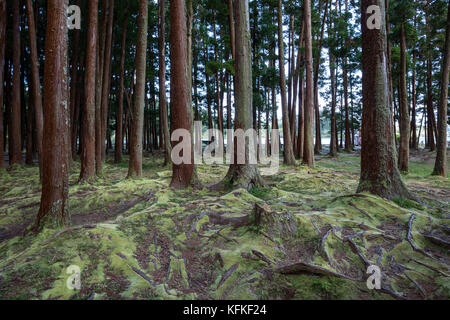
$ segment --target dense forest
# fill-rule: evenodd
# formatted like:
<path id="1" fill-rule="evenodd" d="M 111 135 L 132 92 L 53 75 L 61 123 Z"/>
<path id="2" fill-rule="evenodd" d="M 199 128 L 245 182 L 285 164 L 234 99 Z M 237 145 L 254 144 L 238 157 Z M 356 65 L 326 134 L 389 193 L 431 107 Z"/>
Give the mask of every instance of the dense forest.
<path id="1" fill-rule="evenodd" d="M 450 176 L 448 172 L 450 29 L 450 1 L 443 0 L 71 0 L 0 0 L 0 299 L 96 299 L 248 299 L 359 299 L 450 299 Z M 208 151 L 215 161 L 207 162 Z"/>

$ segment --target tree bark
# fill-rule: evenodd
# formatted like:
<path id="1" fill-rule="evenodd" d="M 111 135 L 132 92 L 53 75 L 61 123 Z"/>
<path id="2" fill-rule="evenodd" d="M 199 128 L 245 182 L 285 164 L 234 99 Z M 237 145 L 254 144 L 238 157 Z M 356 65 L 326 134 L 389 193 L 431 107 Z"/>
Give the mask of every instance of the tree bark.
<path id="1" fill-rule="evenodd" d="M 403 172 L 409 172 L 409 153 L 410 131 L 410 125 L 409 106 L 407 94 L 407 85 L 406 78 L 407 74 L 406 49 L 406 38 L 405 23 L 402 23 L 401 27 L 401 31 L 400 68 L 400 119 L 400 135 L 399 158 L 399 170 Z"/>
<path id="2" fill-rule="evenodd" d="M 168 120 L 168 111 L 166 99 L 166 75 L 165 52 L 165 0 L 159 0 L 159 44 L 158 42 L 159 50 L 159 101 L 162 120 L 162 136 L 164 144 L 164 165 L 171 163 L 171 151 L 170 136 Z"/>
<path id="3" fill-rule="evenodd" d="M 248 0 L 236 0 L 234 7 L 234 13 L 236 33 L 235 44 L 236 55 L 235 68 L 235 86 L 234 90 L 235 96 L 235 119 L 234 130 L 241 129 L 245 131 L 253 128 L 252 123 L 252 87 L 251 45 L 250 40 L 249 9 Z M 218 184 L 212 187 L 212 189 L 219 190 L 225 190 L 231 187 L 241 187 L 248 190 L 255 186 L 261 186 L 265 185 L 263 180 L 258 171 L 257 165 L 248 163 L 248 155 L 249 149 L 247 144 L 245 148 L 246 158 L 246 164 L 237 164 L 237 154 L 238 150 L 236 140 L 234 141 L 234 162 L 230 166 L 229 170 L 224 180 Z"/>
<path id="4" fill-rule="evenodd" d="M 95 164 L 97 177 L 102 175 L 102 150 L 103 150 L 102 146 L 104 143 L 104 139 L 102 142 L 102 113 L 101 115 L 103 80 L 105 64 L 105 43 L 106 39 L 107 17 L 108 19 L 107 13 L 109 0 L 103 0 L 102 6 L 101 25 L 99 32 L 99 40 L 101 40 L 97 42 L 97 49 L 98 53 L 97 60 L 96 88 L 95 121 L 95 126 L 96 160 Z"/>
<path id="5" fill-rule="evenodd" d="M 437 156 L 433 175 L 440 175 L 446 178 L 447 168 L 447 117 L 448 95 L 449 74 L 450 60 L 450 5 L 449 3 L 447 19 L 446 36 L 442 69 L 441 91 L 440 102 L 438 110 L 438 125 L 437 148 Z"/>
<path id="6" fill-rule="evenodd" d="M 43 161 L 42 192 L 40 209 L 36 221 L 35 228 L 40 229 L 45 226 L 50 227 L 61 227 L 67 224 L 69 219 L 68 212 L 69 206 L 68 202 L 69 188 L 68 180 L 69 176 L 69 138 L 68 81 L 68 72 L 67 49 L 68 44 L 67 23 L 67 12 L 68 0 L 48 0 L 46 44 L 45 54 L 44 91 L 44 104 Z"/>
<path id="7" fill-rule="evenodd" d="M 171 25 L 170 36 L 170 51 L 171 73 L 171 123 L 173 131 L 183 129 L 189 132 L 192 138 L 192 113 L 188 111 L 191 107 L 189 103 L 187 59 L 187 31 L 185 9 L 185 0 L 172 0 L 170 4 L 170 21 Z M 183 189 L 189 187 L 192 183 L 194 175 L 194 167 L 193 158 L 189 163 L 173 164 L 173 173 L 170 187 L 176 189 Z"/>
<path id="8" fill-rule="evenodd" d="M 13 1 L 12 9 L 13 11 L 13 20 L 12 27 L 13 39 L 12 48 L 13 52 L 12 57 L 13 68 L 12 83 L 12 88 L 10 128 L 8 132 L 10 151 L 9 157 L 10 159 L 10 166 L 16 164 L 22 164 L 22 150 L 21 117 L 21 79 L 20 75 L 21 65 L 20 67 L 21 61 L 20 26 L 20 5 L 19 1 Z"/>
<path id="9" fill-rule="evenodd" d="M 284 160 L 285 164 L 290 165 L 294 165 L 296 164 L 294 155 L 293 150 L 293 146 L 291 137 L 289 116 L 287 103 L 286 90 L 285 65 L 284 67 L 284 51 L 283 28 L 282 17 L 283 11 L 282 4 L 282 0 L 278 0 L 278 37 L 279 57 L 280 79 L 281 96 L 282 104 L 282 110 L 283 118 L 282 116 L 283 128 L 284 150 Z"/>
<path id="10" fill-rule="evenodd" d="M 128 178 L 141 177 L 142 173 L 142 153 L 143 149 L 142 144 L 144 107 L 145 103 L 145 90 L 146 68 L 147 33 L 148 25 L 148 0 L 139 0 L 138 31 L 136 55 L 135 66 L 136 64 L 136 83 L 134 95 L 135 97 L 133 111 L 131 131 L 130 156 Z"/>
<path id="11" fill-rule="evenodd" d="M 39 73 L 39 63 L 37 47 L 36 32 L 36 27 L 34 10 L 31 0 L 26 0 L 26 7 L 28 23 L 29 35 L 30 47 L 31 69 L 31 75 L 32 87 L 33 91 L 32 93 L 33 99 L 34 113 L 36 129 L 36 140 L 40 169 L 40 173 L 42 170 L 42 145 L 43 123 L 42 99 L 40 82 Z"/>
<path id="12" fill-rule="evenodd" d="M 98 4 L 99 0 L 91 0 L 89 3 L 89 23 L 87 37 L 86 62 L 85 81 L 85 90 L 83 120 L 82 132 L 83 138 L 83 144 L 81 156 L 81 166 L 80 181 L 88 181 L 95 178 L 95 109 L 95 93 L 96 75 L 97 67 L 96 63 L 97 53 L 98 16 Z"/>
<path id="13" fill-rule="evenodd" d="M 122 159 L 123 143 L 123 109 L 125 70 L 126 46 L 127 34 L 128 16 L 129 15 L 128 8 L 128 3 L 125 11 L 122 29 L 121 49 L 120 72 L 119 86 L 118 101 L 118 106 L 116 118 L 116 126 L 115 149 L 115 163 L 121 163 Z"/>
<path id="14" fill-rule="evenodd" d="M 111 82 L 111 66 L 112 44 L 112 36 L 114 17 L 114 0 L 109 0 L 108 13 L 109 11 L 108 18 L 107 29 L 105 47 L 105 53 L 103 75 L 101 109 L 101 126 L 102 130 L 101 134 L 102 160 L 104 160 L 108 149 L 105 143 L 107 135 L 108 120 L 109 102 L 109 97 Z"/>
<path id="15" fill-rule="evenodd" d="M 305 33 L 305 46 L 306 80 L 306 90 L 304 112 L 304 143 L 303 162 L 311 168 L 315 166 L 314 152 L 313 133 L 314 111 L 314 95 L 313 72 L 312 36 L 311 23 L 311 0 L 305 0 L 304 5 Z"/>
<path id="16" fill-rule="evenodd" d="M 397 159 L 394 144 L 391 110 L 389 103 L 387 64 L 387 42 L 385 12 L 385 5 L 384 0 L 361 0 L 362 21 L 361 19 L 362 33 L 363 107 L 362 142 L 361 177 L 358 192 L 368 192 L 382 197 L 391 199 L 395 197 L 412 198 L 401 178 L 397 165 Z M 370 5 L 377 5 L 381 10 L 381 29 L 368 29 L 368 17 L 367 10 Z"/>
<path id="17" fill-rule="evenodd" d="M 0 0 L 0 169 L 3 169 L 5 167 L 4 154 L 4 132 L 3 115 L 4 79 L 5 61 L 6 35 L 7 19 L 6 0 Z"/>

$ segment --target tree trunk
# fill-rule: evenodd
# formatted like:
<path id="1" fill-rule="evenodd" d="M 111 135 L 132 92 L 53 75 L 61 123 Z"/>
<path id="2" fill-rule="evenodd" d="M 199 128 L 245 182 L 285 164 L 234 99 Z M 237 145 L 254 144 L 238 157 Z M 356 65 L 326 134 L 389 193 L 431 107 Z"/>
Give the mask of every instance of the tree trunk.
<path id="1" fill-rule="evenodd" d="M 33 90 L 32 95 L 34 100 L 33 104 L 34 108 L 35 119 L 38 156 L 39 160 L 40 167 L 40 171 L 42 171 L 42 145 L 43 123 L 42 99 L 40 82 L 39 73 L 39 64 L 37 47 L 36 32 L 35 16 L 34 11 L 31 0 L 26 0 L 26 7 L 28 23 L 30 46 L 31 70 L 31 76 L 32 86 L 31 86 Z"/>
<path id="2" fill-rule="evenodd" d="M 68 72 L 67 49 L 68 45 L 67 22 L 67 13 L 68 0 L 49 0 L 47 12 L 47 29 L 46 38 L 44 84 L 44 117 L 43 148 L 43 166 L 41 203 L 35 226 L 38 230 L 44 226 L 53 227 L 62 227 L 68 223 L 68 213 L 69 205 L 68 201 L 69 189 L 68 181 L 69 177 L 69 154 L 70 150 L 69 141 Z"/>
<path id="3" fill-rule="evenodd" d="M 96 88 L 95 118 L 95 123 L 96 163 L 95 161 L 96 168 L 96 172 L 97 176 L 102 176 L 102 152 L 103 148 L 104 140 L 102 142 L 102 116 L 101 112 L 102 100 L 103 79 L 105 64 L 105 43 L 106 39 L 107 17 L 108 19 L 107 13 L 109 0 L 103 0 L 102 8 L 101 23 L 101 27 L 99 33 L 99 42 L 97 42 L 97 48 L 98 52 L 97 63 Z"/>
<path id="4" fill-rule="evenodd" d="M 123 141 L 123 109 L 125 70 L 126 46 L 127 35 L 128 15 L 128 3 L 125 11 L 122 29 L 121 49 L 120 72 L 119 86 L 118 101 L 118 107 L 116 117 L 116 126 L 115 149 L 115 163 L 121 163 L 122 159 Z"/>
<path id="5" fill-rule="evenodd" d="M 4 73 L 5 67 L 6 29 L 7 19 L 6 0 L 0 0 L 0 169 L 3 169 L 5 167 L 4 154 L 4 122 L 3 118 L 4 86 Z"/>
<path id="6" fill-rule="evenodd" d="M 159 101 L 162 120 L 162 136 L 164 143 L 164 165 L 171 163 L 171 151 L 170 136 L 168 120 L 168 111 L 166 99 L 166 85 L 165 44 L 165 0 L 159 0 L 159 16 L 160 20 L 159 25 L 159 89 Z"/>
<path id="7" fill-rule="evenodd" d="M 231 50 L 232 54 L 232 59 L 235 59 L 235 24 L 233 12 L 233 0 L 228 0 L 229 19 L 230 37 Z"/>
<path id="8" fill-rule="evenodd" d="M 412 198 L 401 178 L 397 165 L 396 152 L 394 148 L 394 141 L 392 124 L 391 109 L 389 105 L 388 76 L 386 72 L 387 64 L 386 50 L 387 43 L 385 19 L 385 5 L 384 0 L 361 0 L 361 6 L 362 18 L 361 22 L 362 28 L 362 34 L 363 108 L 361 177 L 358 192 L 369 192 L 385 198 L 391 199 L 395 197 Z M 382 25 L 380 29 L 369 30 L 367 22 L 369 18 L 367 10 L 370 5 L 377 5 L 381 8 Z"/>
<path id="9" fill-rule="evenodd" d="M 253 128 L 252 123 L 252 100 L 253 96 L 251 56 L 250 30 L 249 21 L 249 9 L 248 0 L 237 0 L 234 5 L 234 13 L 236 33 L 235 44 L 236 55 L 235 68 L 235 119 L 234 130 L 241 129 L 245 131 Z M 241 187 L 248 190 L 255 186 L 261 186 L 265 184 L 258 171 L 257 165 L 249 164 L 249 147 L 247 142 L 245 148 L 245 164 L 238 164 L 237 159 L 238 147 L 235 139 L 234 144 L 234 159 L 224 180 L 212 188 L 218 190 L 224 190 L 230 187 Z"/>
<path id="10" fill-rule="evenodd" d="M 336 65 L 335 67 L 336 60 L 335 56 L 330 52 L 330 64 L 331 86 L 331 93 L 332 97 L 331 110 L 331 127 L 330 150 L 330 157 L 337 157 L 337 143 L 338 145 L 337 136 L 336 111 Z"/>
<path id="11" fill-rule="evenodd" d="M 13 8 L 13 20 L 12 29 L 13 37 L 12 52 L 13 50 L 12 59 L 13 66 L 12 87 L 11 110 L 10 127 L 8 133 L 10 149 L 9 159 L 10 157 L 10 166 L 16 164 L 22 164 L 22 150 L 21 117 L 21 80 L 20 73 L 21 55 L 20 32 L 20 5 L 19 1 L 13 1 L 12 10 Z"/>
<path id="12" fill-rule="evenodd" d="M 448 95 L 449 74 L 450 60 L 450 3 L 448 9 L 447 21 L 446 36 L 443 61 L 442 72 L 441 92 L 439 108 L 438 109 L 438 125 L 437 148 L 437 156 L 433 175 L 440 175 L 446 178 L 447 164 L 447 117 Z"/>
<path id="13" fill-rule="evenodd" d="M 136 83 L 134 95 L 135 97 L 133 110 L 133 114 L 131 130 L 130 156 L 128 178 L 141 177 L 142 173 L 142 148 L 143 122 L 145 98 L 146 61 L 147 41 L 148 17 L 148 0 L 139 0 L 138 30 L 137 41 L 136 58 L 135 62 L 136 68 Z"/>
<path id="14" fill-rule="evenodd" d="M 278 0 L 278 37 L 279 57 L 280 79 L 281 96 L 282 104 L 282 110 L 283 118 L 282 116 L 283 128 L 284 150 L 284 160 L 285 164 L 290 165 L 294 165 L 296 164 L 294 155 L 290 129 L 290 125 L 287 102 L 286 91 L 286 82 L 284 64 L 284 55 L 283 30 L 282 17 L 283 11 L 282 4 L 282 0 Z"/>
<path id="15" fill-rule="evenodd" d="M 98 4 L 99 0 L 91 0 L 89 3 L 89 22 L 87 38 L 85 82 L 85 90 L 83 120 L 82 132 L 83 138 L 83 144 L 81 156 L 81 166 L 80 181 L 88 181 L 95 178 L 95 109 L 95 95 L 96 73 L 97 42 L 98 26 Z"/>
<path id="16" fill-rule="evenodd" d="M 181 129 L 188 131 L 192 138 L 192 113 L 188 111 L 191 107 L 189 103 L 187 59 L 187 31 L 185 11 L 185 0 L 172 0 L 170 4 L 170 21 L 171 25 L 170 36 L 170 51 L 171 73 L 171 124 L 174 131 Z M 192 157 L 190 163 L 173 164 L 173 173 L 170 187 L 176 189 L 184 189 L 191 185 L 194 175 L 194 165 Z"/>
<path id="17" fill-rule="evenodd" d="M 108 13 L 109 11 L 108 18 L 107 29 L 105 47 L 105 53 L 103 75 L 103 82 L 101 106 L 101 126 L 102 130 L 101 134 L 102 160 L 105 159 L 108 147 L 105 143 L 107 135 L 108 120 L 109 102 L 109 97 L 111 81 L 111 66 L 112 44 L 112 36 L 114 17 L 114 0 L 109 0 Z"/>
<path id="18" fill-rule="evenodd" d="M 401 28 L 401 35 L 400 66 L 400 109 L 400 135 L 399 158 L 399 170 L 403 172 L 409 172 L 409 152 L 410 132 L 410 128 L 409 105 L 407 94 L 407 83 L 406 78 L 407 74 L 406 55 L 406 38 L 405 23 L 402 23 Z"/>
<path id="19" fill-rule="evenodd" d="M 311 0 L 305 0 L 304 5 L 305 31 L 305 40 L 306 86 L 304 114 L 304 145 L 303 162 L 311 168 L 315 166 L 314 152 L 313 133 L 314 111 L 314 95 L 313 72 L 312 36 L 311 23 Z"/>

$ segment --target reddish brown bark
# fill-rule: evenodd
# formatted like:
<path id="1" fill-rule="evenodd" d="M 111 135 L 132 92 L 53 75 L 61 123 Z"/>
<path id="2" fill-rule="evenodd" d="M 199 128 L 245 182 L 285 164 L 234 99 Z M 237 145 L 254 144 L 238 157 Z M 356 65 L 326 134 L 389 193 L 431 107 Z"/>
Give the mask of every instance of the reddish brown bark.
<path id="1" fill-rule="evenodd" d="M 188 110 L 189 106 L 187 64 L 187 32 L 185 12 L 185 0 L 172 0 L 170 4 L 170 20 L 171 24 L 170 39 L 171 83 L 171 123 L 173 130 L 184 129 L 192 133 L 192 121 L 191 114 Z M 192 182 L 194 171 L 193 158 L 191 163 L 173 164 L 173 171 L 172 180 L 170 184 L 171 188 L 180 189 L 187 188 Z"/>
<path id="2" fill-rule="evenodd" d="M 91 0 L 89 3 L 89 23 L 87 37 L 86 62 L 85 83 L 85 91 L 82 133 L 83 137 L 83 142 L 81 156 L 81 165 L 80 180 L 85 181 L 89 181 L 95 177 L 95 94 L 96 72 L 97 41 L 98 27 L 98 0 Z"/>
<path id="3" fill-rule="evenodd" d="M 47 12 L 47 26 L 45 56 L 44 89 L 44 108 L 43 159 L 42 192 L 40 209 L 37 218 L 35 227 L 40 229 L 44 226 L 51 227 L 60 227 L 66 225 L 68 221 L 68 195 L 69 191 L 68 180 L 69 156 L 69 136 L 68 125 L 69 121 L 68 96 L 67 29 L 67 8 L 68 0 L 49 0 Z"/>
<path id="4" fill-rule="evenodd" d="M 142 176 L 142 154 L 143 150 L 142 142 L 144 113 L 145 95 L 146 63 L 147 35 L 148 19 L 148 0 L 139 0 L 138 28 L 136 57 L 135 61 L 136 69 L 136 82 L 134 95 L 135 97 L 133 109 L 133 116 L 131 130 L 130 156 L 128 176 L 130 178 Z"/>
<path id="5" fill-rule="evenodd" d="M 18 164 L 22 163 L 22 150 L 21 117 L 21 81 L 20 72 L 21 56 L 20 31 L 20 6 L 19 1 L 13 1 L 12 9 L 13 11 L 12 33 L 14 34 L 12 44 L 12 51 L 13 49 L 12 59 L 13 67 L 11 101 L 11 114 L 9 132 L 8 136 L 9 138 L 10 152 L 9 156 L 10 160 L 10 165 Z"/>

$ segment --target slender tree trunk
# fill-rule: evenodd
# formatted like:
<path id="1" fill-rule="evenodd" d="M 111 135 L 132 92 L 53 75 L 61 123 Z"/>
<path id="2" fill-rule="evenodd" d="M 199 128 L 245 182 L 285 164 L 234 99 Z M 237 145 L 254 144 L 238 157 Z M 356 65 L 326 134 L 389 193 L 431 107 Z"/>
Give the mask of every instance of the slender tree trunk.
<path id="1" fill-rule="evenodd" d="M 441 91 L 440 102 L 438 110 L 438 122 L 437 151 L 437 156 L 433 175 L 440 175 L 446 178 L 447 168 L 447 118 L 448 96 L 449 73 L 450 61 L 450 2 L 448 8 L 446 35 L 442 71 Z"/>
<path id="2" fill-rule="evenodd" d="M 406 55 L 406 38 L 405 23 L 402 23 L 401 28 L 401 53 L 400 62 L 401 66 L 400 75 L 400 115 L 401 119 L 400 124 L 400 135 L 399 158 L 399 170 L 403 172 L 409 172 L 409 152 L 410 132 L 410 128 L 409 105 L 407 94 L 407 83 L 406 78 L 407 74 Z"/>
<path id="3" fill-rule="evenodd" d="M 384 0 L 361 0 L 361 6 L 362 18 L 361 22 L 362 30 L 363 109 L 361 178 L 358 192 L 369 192 L 385 198 L 401 197 L 406 198 L 412 198 L 401 178 L 397 165 L 396 151 L 394 150 L 391 110 L 389 105 L 388 76 L 386 72 L 387 64 L 387 42 L 385 18 L 385 5 Z M 382 24 L 380 29 L 368 29 L 369 14 L 367 14 L 369 5 L 378 5 L 381 10 Z"/>
<path id="4" fill-rule="evenodd" d="M 291 137 L 289 117 L 288 110 L 286 92 L 286 82 L 284 64 L 284 53 L 283 32 L 282 13 L 283 15 L 282 0 L 278 0 L 278 37 L 279 57 L 280 79 L 281 97 L 282 101 L 283 125 L 284 152 L 284 160 L 285 164 L 290 165 L 294 165 L 296 164 L 294 155 L 293 151 L 293 147 Z"/>
<path id="5" fill-rule="evenodd" d="M 314 152 L 313 133 L 314 111 L 314 95 L 313 72 L 312 36 L 311 23 L 311 0 L 305 0 L 304 5 L 305 31 L 306 76 L 306 88 L 304 114 L 304 145 L 303 162 L 312 168 L 315 166 Z"/>
<path id="6" fill-rule="evenodd" d="M 109 12 L 108 17 L 107 29 L 105 47 L 105 53 L 103 75 L 103 83 L 101 105 L 101 123 L 102 133 L 101 131 L 102 160 L 104 160 L 108 149 L 105 143 L 107 137 L 109 102 L 109 97 L 111 82 L 111 66 L 112 44 L 112 36 L 114 17 L 114 0 L 106 0 L 109 1 L 108 12 Z"/>
<path id="7" fill-rule="evenodd" d="M 31 0 L 26 0 L 26 8 L 27 14 L 29 35 L 30 47 L 31 69 L 31 75 L 32 87 L 33 91 L 32 94 L 34 102 L 33 102 L 35 118 L 37 145 L 38 155 L 40 167 L 40 171 L 42 171 L 42 146 L 43 124 L 42 99 L 41 88 L 39 74 L 39 64 L 37 46 L 36 33 L 36 29 L 34 9 Z"/>
<path id="8" fill-rule="evenodd" d="M 235 59 L 235 24 L 233 10 L 233 0 L 228 0 L 228 4 L 229 16 L 228 15 L 229 20 L 230 36 L 230 40 L 232 55 L 232 59 Z"/>
<path id="9" fill-rule="evenodd" d="M 120 72 L 119 86 L 118 101 L 118 106 L 116 118 L 116 126 L 115 149 L 115 163 L 119 163 L 122 161 L 123 139 L 123 107 L 124 91 L 125 69 L 126 47 L 127 34 L 128 16 L 128 3 L 125 11 L 122 29 L 121 49 Z"/>
<path id="10" fill-rule="evenodd" d="M 170 21 L 171 25 L 170 36 L 171 88 L 171 123 L 174 131 L 181 129 L 188 131 L 192 138 L 192 113 L 188 110 L 192 107 L 189 104 L 188 79 L 187 68 L 188 64 L 187 51 L 187 31 L 185 9 L 185 0 L 172 0 L 170 4 Z M 184 189 L 191 185 L 194 177 L 194 165 L 192 157 L 189 163 L 173 163 L 173 171 L 172 180 L 170 184 L 171 188 L 178 189 Z M 188 147 L 192 147 L 191 142 Z"/>
<path id="11" fill-rule="evenodd" d="M 425 16 L 426 24 L 427 35 L 426 39 L 427 43 L 427 112 L 428 126 L 427 124 L 428 132 L 427 130 L 428 136 L 428 146 L 431 151 L 436 151 L 436 146 L 434 136 L 435 125 L 434 116 L 432 80 L 432 61 L 431 56 L 432 52 L 431 43 L 431 34 L 429 22 L 429 8 L 427 8 Z M 429 4 L 426 5 L 429 7 Z"/>
<path id="12" fill-rule="evenodd" d="M 40 209 L 37 218 L 35 227 L 40 230 L 43 226 L 54 227 L 61 227 L 67 224 L 69 217 L 68 213 L 69 205 L 68 201 L 69 191 L 68 179 L 69 175 L 69 154 L 70 150 L 69 139 L 68 80 L 68 72 L 67 49 L 68 45 L 67 22 L 67 13 L 68 0 L 48 0 L 46 44 L 45 55 L 44 90 L 44 106 L 43 161 L 42 192 Z"/>
<path id="13" fill-rule="evenodd" d="M 136 83 L 134 95 L 135 96 L 131 132 L 130 156 L 128 176 L 129 178 L 140 177 L 142 174 L 142 149 L 143 122 L 145 98 L 146 61 L 147 41 L 148 19 L 148 0 L 139 0 L 138 30 L 136 56 L 135 64 L 136 66 Z"/>
<path id="14" fill-rule="evenodd" d="M 3 169 L 5 167 L 4 156 L 4 122 L 3 118 L 4 88 L 4 73 L 5 67 L 6 29 L 7 19 L 6 0 L 0 0 L 0 169 Z"/>
<path id="15" fill-rule="evenodd" d="M 331 93 L 332 97 L 331 110 L 331 124 L 330 157 L 336 157 L 338 152 L 337 151 L 337 143 L 338 145 L 337 136 L 336 113 L 336 65 L 335 67 L 336 60 L 335 56 L 330 52 L 330 64 L 331 86 Z"/>
<path id="16" fill-rule="evenodd" d="M 21 78 L 20 73 L 21 55 L 20 32 L 20 6 L 19 1 L 13 1 L 12 9 L 13 11 L 13 20 L 12 29 L 13 37 L 12 51 L 13 49 L 12 61 L 13 65 L 11 109 L 10 127 L 8 133 L 10 149 L 10 165 L 18 164 L 22 164 L 22 145 L 21 122 Z"/>
<path id="17" fill-rule="evenodd" d="M 417 104 L 416 81 L 416 54 L 413 50 L 412 55 L 413 60 L 412 71 L 412 112 L 411 129 L 412 135 L 411 142 L 410 146 L 415 150 L 418 150 L 417 124 Z M 414 20 L 414 30 L 416 30 L 417 18 L 415 15 Z"/>
<path id="18" fill-rule="evenodd" d="M 165 44 L 165 0 L 159 0 L 159 20 L 160 18 L 159 27 L 159 99 L 160 109 L 162 120 L 161 122 L 162 126 L 162 136 L 164 143 L 164 165 L 171 163 L 171 149 L 169 128 L 168 121 L 168 112 L 166 98 L 166 85 Z"/>
<path id="19" fill-rule="evenodd" d="M 83 127 L 82 131 L 83 139 L 83 144 L 81 156 L 81 166 L 80 181 L 88 181 L 95 178 L 95 115 L 95 98 L 96 70 L 97 45 L 98 23 L 98 4 L 99 0 L 91 0 L 89 3 L 89 23 L 87 37 L 86 59 L 84 109 L 83 116 Z"/>
<path id="20" fill-rule="evenodd" d="M 95 123 L 96 163 L 96 172 L 97 176 L 102 176 L 102 152 L 103 148 L 104 140 L 102 140 L 102 115 L 101 111 L 102 101 L 103 78 L 105 65 L 105 48 L 107 21 L 107 13 L 109 0 L 103 0 L 102 9 L 101 27 L 99 33 L 99 40 L 97 49 L 98 51 L 97 63 L 96 88 L 96 100 L 95 119 Z"/>

